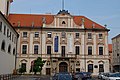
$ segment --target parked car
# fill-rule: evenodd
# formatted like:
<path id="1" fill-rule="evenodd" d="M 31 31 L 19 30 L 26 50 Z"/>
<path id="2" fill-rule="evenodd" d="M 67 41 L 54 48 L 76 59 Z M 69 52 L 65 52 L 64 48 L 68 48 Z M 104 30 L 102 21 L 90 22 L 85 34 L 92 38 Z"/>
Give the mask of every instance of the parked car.
<path id="1" fill-rule="evenodd" d="M 76 72 L 74 75 L 74 80 L 84 80 L 91 79 L 91 73 L 89 72 Z"/>
<path id="2" fill-rule="evenodd" d="M 107 80 L 107 79 L 109 76 L 110 75 L 114 73 L 108 72 L 104 73 L 103 74 L 103 75 L 101 79 L 103 80 Z"/>
<path id="3" fill-rule="evenodd" d="M 56 73 L 52 78 L 52 80 L 72 80 L 72 75 L 71 77 L 70 73 L 63 72 L 61 73 Z"/>
<path id="4" fill-rule="evenodd" d="M 101 71 L 98 75 L 98 79 L 102 79 L 104 75 L 103 71 L 102 73 Z"/>
<path id="5" fill-rule="evenodd" d="M 114 73 L 112 74 L 110 74 L 107 78 L 106 76 L 106 80 L 120 80 L 120 73 Z"/>

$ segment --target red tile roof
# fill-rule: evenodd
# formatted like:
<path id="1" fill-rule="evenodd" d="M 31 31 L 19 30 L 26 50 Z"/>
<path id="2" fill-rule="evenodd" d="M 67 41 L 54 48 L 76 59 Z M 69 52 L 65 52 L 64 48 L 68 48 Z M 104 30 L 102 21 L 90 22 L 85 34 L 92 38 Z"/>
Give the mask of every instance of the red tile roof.
<path id="1" fill-rule="evenodd" d="M 108 48 L 109 52 L 112 52 L 112 44 L 108 44 Z"/>
<path id="2" fill-rule="evenodd" d="M 46 24 L 51 24 L 53 22 L 54 18 L 55 15 L 50 15 L 46 14 L 44 15 L 30 14 L 10 14 L 8 18 L 8 19 L 13 26 L 16 27 L 17 27 L 19 22 L 20 22 L 20 26 L 27 27 L 31 27 L 33 22 L 34 22 L 34 27 L 38 27 L 42 26 L 42 18 L 45 17 L 46 19 Z M 98 24 L 83 16 L 73 16 L 73 19 L 76 24 L 80 26 L 82 22 L 81 21 L 82 18 L 84 18 L 85 23 L 84 21 L 85 28 L 93 28 L 92 25 L 93 27 L 93 23 L 94 24 L 94 28 L 102 29 L 104 29 L 106 28 Z"/>
<path id="3" fill-rule="evenodd" d="M 85 28 L 93 28 L 93 24 L 94 24 L 94 28 L 104 29 L 105 27 L 102 26 L 98 24 L 87 18 L 83 16 L 74 16 L 74 21 L 77 25 L 81 25 L 82 24 L 81 19 L 84 18 L 84 22 Z"/>
<path id="4" fill-rule="evenodd" d="M 54 16 L 50 15 L 42 15 L 28 14 L 10 14 L 8 18 L 8 19 L 13 26 L 18 26 L 18 23 L 20 23 L 20 26 L 27 27 L 31 27 L 33 22 L 34 22 L 34 26 L 37 27 L 43 26 L 42 25 L 42 18 L 45 17 L 46 17 L 46 24 L 49 24 L 53 22 Z"/>

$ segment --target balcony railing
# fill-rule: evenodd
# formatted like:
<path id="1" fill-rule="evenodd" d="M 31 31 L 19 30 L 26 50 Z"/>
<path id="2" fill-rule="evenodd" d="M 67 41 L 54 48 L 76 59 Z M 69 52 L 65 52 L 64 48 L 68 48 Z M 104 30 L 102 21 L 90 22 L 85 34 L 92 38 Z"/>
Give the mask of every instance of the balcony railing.
<path id="1" fill-rule="evenodd" d="M 36 58 L 36 57 L 49 58 L 78 58 L 85 59 L 83 58 L 90 59 L 96 59 L 96 58 L 100 59 L 104 58 L 108 59 L 109 57 L 109 55 L 87 55 L 81 54 L 77 55 L 72 53 L 67 53 L 63 54 L 59 53 L 45 54 L 37 54 L 32 53 L 28 54 L 24 54 L 18 55 L 16 56 L 20 58 L 21 57 L 27 57 L 25 58 L 29 57 L 27 58 L 31 57 Z"/>

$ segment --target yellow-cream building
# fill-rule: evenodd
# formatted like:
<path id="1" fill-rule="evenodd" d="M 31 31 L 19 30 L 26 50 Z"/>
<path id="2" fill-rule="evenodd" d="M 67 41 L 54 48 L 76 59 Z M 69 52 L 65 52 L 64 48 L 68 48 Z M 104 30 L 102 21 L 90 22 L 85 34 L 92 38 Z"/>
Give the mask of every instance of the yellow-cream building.
<path id="1" fill-rule="evenodd" d="M 18 55 L 17 56 L 17 69 L 18 69 L 22 66 L 26 66 L 26 74 L 33 74 L 30 71 L 32 65 L 34 60 L 38 57 L 42 57 L 42 58 L 45 62 L 45 63 L 42 70 L 42 74 L 45 75 L 52 75 L 55 73 L 62 72 L 66 72 L 66 71 L 71 73 L 79 71 L 92 72 L 94 76 L 100 72 L 109 72 L 109 63 L 108 42 L 108 33 L 109 29 L 108 29 L 104 26 L 102 26 L 84 16 L 71 15 L 68 11 L 64 10 L 60 10 L 56 15 L 50 14 L 10 14 L 8 20 L 9 18 L 10 23 L 14 26 L 15 30 L 19 33 L 19 36 L 17 50 Z"/>

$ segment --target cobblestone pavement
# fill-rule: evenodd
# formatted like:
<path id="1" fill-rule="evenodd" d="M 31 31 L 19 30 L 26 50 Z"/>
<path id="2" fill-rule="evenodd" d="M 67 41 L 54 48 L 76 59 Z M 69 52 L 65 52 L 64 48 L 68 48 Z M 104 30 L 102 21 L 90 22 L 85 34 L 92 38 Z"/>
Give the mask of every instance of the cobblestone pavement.
<path id="1" fill-rule="evenodd" d="M 15 77 L 11 80 L 51 80 L 50 77 L 51 76 L 41 76 L 29 75 L 20 75 Z"/>
<path id="2" fill-rule="evenodd" d="M 15 77 L 11 80 L 51 80 L 53 79 L 49 76 L 41 76 L 29 75 L 20 75 Z M 91 79 L 88 80 L 101 80 L 97 78 L 98 77 L 94 77 Z"/>

